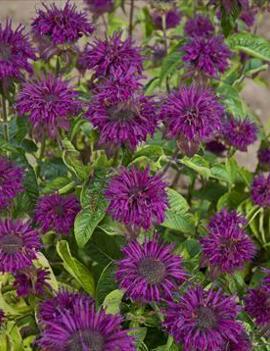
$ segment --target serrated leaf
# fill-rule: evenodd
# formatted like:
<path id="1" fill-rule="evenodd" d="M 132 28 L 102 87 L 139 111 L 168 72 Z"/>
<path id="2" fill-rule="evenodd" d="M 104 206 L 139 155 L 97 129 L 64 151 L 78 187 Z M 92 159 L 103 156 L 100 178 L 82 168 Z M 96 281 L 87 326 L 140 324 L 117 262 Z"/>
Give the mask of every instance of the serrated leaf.
<path id="1" fill-rule="evenodd" d="M 76 240 L 79 247 L 84 247 L 85 245 L 91 237 L 95 229 L 104 217 L 106 213 L 107 203 L 104 197 L 103 192 L 104 184 L 104 180 L 95 179 L 94 181 L 89 184 L 85 185 L 82 191 L 81 198 L 81 203 L 83 208 L 76 217 L 74 225 L 74 231 Z"/>
<path id="2" fill-rule="evenodd" d="M 181 64 L 182 61 L 181 60 L 182 55 L 181 51 L 177 49 L 177 50 L 170 53 L 164 58 L 162 63 L 160 75 L 160 84 L 162 83 L 165 78 L 169 75 L 174 73 Z"/>
<path id="3" fill-rule="evenodd" d="M 68 242 L 64 240 L 60 240 L 62 241 L 58 241 L 56 246 L 57 252 L 61 258 L 63 262 L 64 267 L 67 271 L 80 285 L 86 292 L 93 296 L 94 296 L 95 292 L 94 278 L 89 270 L 80 262 L 74 257 L 71 254 Z"/>
<path id="4" fill-rule="evenodd" d="M 190 158 L 186 156 L 178 161 L 182 162 L 181 163 L 192 169 L 205 178 L 209 178 L 211 175 L 210 166 L 208 162 L 202 156 L 198 155 L 194 155 L 194 156 Z"/>
<path id="5" fill-rule="evenodd" d="M 265 61 L 270 62 L 270 41 L 260 36 L 251 33 L 245 32 L 237 33 L 230 36 L 227 40 L 227 42 L 231 49 L 234 50 L 241 51 L 253 57 L 261 59 Z"/>
<path id="6" fill-rule="evenodd" d="M 191 215 L 188 213 L 189 207 L 187 202 L 184 197 L 173 189 L 168 189 L 167 191 L 168 193 L 169 207 L 166 212 L 164 221 L 161 225 L 172 230 L 191 233 L 194 231 L 194 226 Z"/>

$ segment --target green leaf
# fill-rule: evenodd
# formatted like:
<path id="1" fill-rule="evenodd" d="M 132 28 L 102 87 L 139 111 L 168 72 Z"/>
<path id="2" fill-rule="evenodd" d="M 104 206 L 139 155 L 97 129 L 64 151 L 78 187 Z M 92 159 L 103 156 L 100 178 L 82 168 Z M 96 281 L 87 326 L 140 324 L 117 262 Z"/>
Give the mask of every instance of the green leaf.
<path id="1" fill-rule="evenodd" d="M 169 188 L 167 191 L 168 192 L 169 208 L 167 209 L 164 222 L 161 225 L 172 230 L 184 232 L 193 233 L 194 231 L 194 225 L 191 216 L 188 212 L 189 206 L 187 202 L 183 196 L 174 190 Z"/>
<path id="2" fill-rule="evenodd" d="M 95 229 L 104 217 L 106 213 L 107 203 L 105 199 L 103 194 L 104 184 L 104 180 L 96 179 L 89 184 L 85 185 L 82 191 L 81 197 L 81 201 L 83 208 L 76 217 L 74 225 L 74 231 L 76 240 L 79 247 L 84 247 L 85 245 L 91 237 Z"/>
<path id="3" fill-rule="evenodd" d="M 59 290 L 58 289 L 58 283 L 55 276 L 50 264 L 45 256 L 40 252 L 38 253 L 37 254 L 37 259 L 32 263 L 38 268 L 44 268 L 48 270 L 49 272 L 49 277 L 47 280 L 50 285 L 53 289 L 55 291 Z"/>
<path id="4" fill-rule="evenodd" d="M 173 51 L 167 55 L 164 59 L 162 63 L 160 75 L 160 85 L 168 75 L 173 74 L 182 63 L 181 59 L 182 55 L 182 54 L 178 47 L 175 51 Z"/>
<path id="5" fill-rule="evenodd" d="M 253 57 L 261 59 L 265 61 L 270 62 L 270 41 L 260 36 L 251 33 L 245 32 L 240 32 L 242 33 L 237 33 L 230 36 L 227 40 L 227 42 L 231 49 L 234 50 L 241 51 Z"/>
<path id="6" fill-rule="evenodd" d="M 120 306 L 124 293 L 122 290 L 116 289 L 109 293 L 105 298 L 103 303 L 103 307 L 105 308 L 107 313 L 114 314 L 116 314 L 120 312 Z"/>
<path id="7" fill-rule="evenodd" d="M 66 166 L 82 181 L 87 180 L 90 174 L 90 166 L 88 166 L 84 165 L 80 159 L 80 151 L 76 150 L 72 143 L 67 139 L 64 139 L 62 142 L 64 149 L 63 156 L 63 160 Z"/>
<path id="8" fill-rule="evenodd" d="M 201 156 L 197 154 L 190 158 L 186 156 L 178 161 L 182 162 L 181 163 L 192 169 L 196 172 L 201 175 L 205 178 L 208 179 L 211 175 L 210 166 L 208 162 Z"/>
<path id="9" fill-rule="evenodd" d="M 248 194 L 234 190 L 230 192 L 228 192 L 226 193 L 219 198 L 217 205 L 217 210 L 219 211 L 225 207 L 226 208 L 231 209 L 235 209 L 241 202 L 247 198 Z"/>
<path id="10" fill-rule="evenodd" d="M 115 265 L 111 262 L 103 270 L 97 283 L 96 292 L 96 301 L 98 305 L 102 305 L 107 295 L 114 290 L 117 289 L 117 285 L 115 281 Z"/>
<path id="11" fill-rule="evenodd" d="M 47 183 L 42 190 L 42 193 L 45 194 L 54 192 L 65 186 L 71 182 L 71 180 L 67 177 L 56 177 L 56 178 Z"/>
<path id="12" fill-rule="evenodd" d="M 227 84 L 223 82 L 221 82 L 217 89 L 217 92 L 226 106 L 227 110 L 232 113 L 235 117 L 242 117 L 247 115 L 247 110 L 241 98 L 239 93 L 239 89 L 229 84 Z"/>
<path id="13" fill-rule="evenodd" d="M 67 241 L 63 240 L 57 242 L 57 247 L 56 245 L 57 252 L 61 258 L 63 262 L 64 267 L 67 271 L 80 285 L 86 292 L 93 296 L 94 296 L 95 292 L 94 279 L 90 271 L 80 262 L 76 258 L 71 255 L 70 249 Z"/>

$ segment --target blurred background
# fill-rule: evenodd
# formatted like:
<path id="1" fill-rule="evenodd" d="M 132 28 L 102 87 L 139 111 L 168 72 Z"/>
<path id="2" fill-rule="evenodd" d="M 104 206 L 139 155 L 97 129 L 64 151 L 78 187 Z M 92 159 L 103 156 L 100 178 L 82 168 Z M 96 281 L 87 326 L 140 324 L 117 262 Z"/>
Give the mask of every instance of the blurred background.
<path id="1" fill-rule="evenodd" d="M 246 102 L 250 107 L 259 117 L 263 123 L 267 132 L 270 133 L 270 68 L 268 72 L 264 72 L 254 81 L 247 79 L 242 94 Z M 0 20 L 3 21 L 8 17 L 12 18 L 14 25 L 22 23 L 28 28 L 32 19 L 35 15 L 36 10 L 42 6 L 42 3 L 49 4 L 53 2 L 60 5 L 65 3 L 66 0 L 8 0 L 0 0 Z M 250 170 L 254 170 L 257 162 L 256 155 L 259 143 L 255 143 L 254 145 L 250 146 L 247 153 L 238 152 L 237 158 L 241 164 L 247 166 Z M 265 15 L 257 16 L 257 23 L 254 31 L 259 34 L 270 40 L 270 13 L 266 11 Z M 79 8 L 84 9 L 85 7 L 83 0 L 72 0 Z M 140 7 L 147 3 L 147 0 L 135 0 L 136 6 Z M 119 11 L 119 16 L 123 16 L 122 15 Z M 102 22 L 98 25 L 102 26 Z"/>

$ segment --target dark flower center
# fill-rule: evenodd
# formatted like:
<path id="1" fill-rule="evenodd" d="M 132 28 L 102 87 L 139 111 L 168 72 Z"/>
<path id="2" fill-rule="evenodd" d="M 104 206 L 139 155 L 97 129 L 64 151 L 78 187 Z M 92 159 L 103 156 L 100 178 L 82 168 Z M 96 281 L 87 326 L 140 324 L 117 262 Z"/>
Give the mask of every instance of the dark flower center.
<path id="1" fill-rule="evenodd" d="M 71 338 L 68 343 L 66 350 L 69 351 L 83 351 L 87 350 L 96 351 L 103 351 L 104 347 L 104 337 L 97 331 L 96 331 L 88 329 L 80 331 L 79 331 L 73 334 Z"/>
<path id="2" fill-rule="evenodd" d="M 0 44 L 0 60 L 4 61 L 8 61 L 10 59 L 12 51 L 11 50 L 10 46 L 7 44 L 4 43 Z"/>
<path id="3" fill-rule="evenodd" d="M 44 100 L 47 102 L 53 102 L 57 100 L 59 98 L 53 94 L 44 94 Z"/>
<path id="4" fill-rule="evenodd" d="M 144 259 L 140 261 L 138 268 L 140 275 L 144 277 L 150 285 L 151 284 L 157 284 L 161 282 L 164 278 L 166 273 L 166 268 L 163 262 L 153 258 L 144 258 Z"/>
<path id="5" fill-rule="evenodd" d="M 190 125 L 194 124 L 194 119 L 195 121 L 198 117 L 198 109 L 196 107 L 192 106 L 188 107 L 187 107 L 185 111 L 186 122 Z"/>
<path id="6" fill-rule="evenodd" d="M 196 323 L 197 327 L 201 330 L 213 329 L 216 326 L 217 322 L 217 318 L 215 312 L 210 308 L 206 306 L 201 306 L 197 309 L 196 314 Z"/>
<path id="7" fill-rule="evenodd" d="M 107 111 L 108 111 L 109 118 L 111 121 L 115 121 L 124 122 L 133 120 L 135 116 L 135 111 L 129 103 L 120 103 L 117 105 L 108 107 Z"/>
<path id="8" fill-rule="evenodd" d="M 19 250 L 21 249 L 23 245 L 23 240 L 17 235 L 12 233 L 8 235 L 6 235 L 0 238 L 0 249 L 3 250 L 4 253 L 9 254 L 15 254 Z"/>
<path id="9" fill-rule="evenodd" d="M 63 216 L 64 212 L 64 209 L 62 205 L 59 205 L 55 207 L 55 213 L 59 216 Z"/>

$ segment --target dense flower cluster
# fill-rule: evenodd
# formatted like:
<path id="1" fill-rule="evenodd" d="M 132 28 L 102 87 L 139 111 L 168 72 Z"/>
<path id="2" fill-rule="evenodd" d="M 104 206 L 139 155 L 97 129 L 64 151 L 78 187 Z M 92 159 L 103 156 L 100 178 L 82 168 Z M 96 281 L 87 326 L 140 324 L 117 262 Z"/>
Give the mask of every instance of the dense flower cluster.
<path id="1" fill-rule="evenodd" d="M 20 24 L 14 31 L 12 28 L 12 21 L 6 21 L 5 26 L 0 22 L 0 80 L 6 79 L 19 78 L 21 77 L 21 71 L 25 70 L 31 73 L 32 69 L 31 65 L 29 61 L 35 59 L 35 54 L 28 37 L 24 32 L 24 27 Z"/>
<path id="2" fill-rule="evenodd" d="M 234 299 L 218 291 L 210 290 L 204 290 L 199 286 L 194 288 L 190 288 L 180 299 L 178 303 L 173 302 L 169 303 L 166 312 L 165 327 L 177 342 L 182 342 L 184 346 L 184 351 L 194 350 L 195 351 L 215 351 L 225 347 L 227 343 L 231 341 L 236 343 L 243 330 L 242 326 L 236 320 L 239 310 Z"/>
<path id="3" fill-rule="evenodd" d="M 113 36 L 103 41 L 101 40 L 97 40 L 87 46 L 81 55 L 79 63 L 82 69 L 91 69 L 95 71 L 96 76 L 109 76 L 119 68 L 124 72 L 127 72 L 132 67 L 135 73 L 142 74 L 142 69 L 143 59 L 141 55 L 141 49 L 133 44 L 130 38 L 122 41 L 120 33 L 115 33 Z"/>
<path id="4" fill-rule="evenodd" d="M 235 211 L 230 212 L 224 209 L 213 216 L 208 227 L 209 233 L 207 236 L 201 239 L 201 243 L 203 252 L 203 260 L 207 264 L 209 264 L 212 271 L 219 272 L 227 272 L 232 273 L 234 270 L 241 269 L 245 263 L 251 260 L 255 254 L 255 246 L 243 228 L 246 223 L 246 219 Z"/>
<path id="5" fill-rule="evenodd" d="M 60 44 L 66 44 L 71 43 L 76 41 L 83 35 L 89 35 L 94 31 L 92 24 L 88 21 L 86 13 L 80 12 L 77 9 L 75 5 L 73 5 L 68 1 L 63 8 L 58 8 L 54 3 L 50 5 L 43 4 L 44 9 L 39 9 L 37 13 L 37 17 L 33 20 L 32 25 L 32 30 L 37 39 L 47 39 L 55 45 Z"/>
<path id="6" fill-rule="evenodd" d="M 79 296 L 73 298 L 71 310 L 62 310 L 58 319 L 49 320 L 45 322 L 42 334 L 38 344 L 43 348 L 47 348 L 52 351 L 61 351 L 78 349 L 85 350 L 95 350 L 99 351 L 120 350 L 135 351 L 134 341 L 121 327 L 122 318 L 118 315 L 112 315 L 108 314 L 103 310 L 96 311 L 94 303 L 90 304 Z"/>
<path id="7" fill-rule="evenodd" d="M 263 177 L 265 176 L 261 174 L 257 176 L 256 176 L 253 181 L 251 191 L 251 197 L 254 203 L 260 206 L 265 208 L 270 207 L 270 175 L 266 176 L 268 177 Z"/>
<path id="8" fill-rule="evenodd" d="M 211 90 L 193 85 L 188 87 L 182 87 L 176 92 L 171 94 L 161 108 L 161 118 L 164 122 L 166 126 L 168 136 L 177 138 L 180 140 L 184 139 L 189 142 L 198 143 L 214 135 L 220 130 L 222 123 L 222 118 L 224 111 L 223 107 L 218 101 L 216 96 Z"/>
<path id="9" fill-rule="evenodd" d="M 103 13 L 112 11 L 112 10 L 114 6 L 114 0 L 84 0 L 85 3 L 91 12 L 96 15 L 102 15 Z"/>
<path id="10" fill-rule="evenodd" d="M 255 78 L 267 67 L 269 43 L 259 35 L 261 28 L 253 27 L 256 13 L 270 8 L 266 1 L 231 0 L 188 1 L 168 0 L 131 1 L 113 0 L 84 0 L 82 5 L 73 0 L 66 0 L 62 3 L 45 2 L 31 23 L 31 39 L 20 24 L 15 30 L 10 19 L 0 24 L 0 348 L 51 351 L 125 351 L 148 350 L 217 351 L 260 351 L 268 349 L 270 334 L 270 272 L 269 268 L 270 174 L 262 173 L 270 170 L 270 135 L 257 116 L 245 108 L 241 91 L 247 80 Z M 258 138 L 258 164 L 244 165 L 241 157 Z"/>
<path id="11" fill-rule="evenodd" d="M 47 77 L 44 76 L 40 79 L 24 83 L 22 88 L 17 97 L 16 107 L 20 115 L 28 115 L 36 136 L 39 138 L 45 134 L 54 139 L 58 135 L 59 129 L 68 130 L 70 125 L 69 118 L 79 112 L 80 104 L 77 98 L 77 94 L 65 81 L 60 78 L 51 75 Z"/>
<path id="12" fill-rule="evenodd" d="M 19 193 L 23 191 L 23 179 L 24 173 L 23 169 L 17 166 L 8 160 L 4 158 L 0 157 L 0 211 L 9 206 L 11 202 Z"/>
<path id="13" fill-rule="evenodd" d="M 143 244 L 139 244 L 137 241 L 133 241 L 127 246 L 122 249 L 124 257 L 118 264 L 118 268 L 116 276 L 119 283 L 120 287 L 126 291 L 126 295 L 132 299 L 145 302 L 158 301 L 162 299 L 172 299 L 173 295 L 177 288 L 185 279 L 186 275 L 183 270 L 180 257 L 173 254 L 173 246 L 160 242 L 157 236 L 151 240 L 147 240 Z"/>
<path id="14" fill-rule="evenodd" d="M 14 221 L 14 220 L 7 219 L 0 221 L 0 272 L 15 272 L 20 269 L 27 268 L 25 267 L 31 266 L 32 262 L 37 256 L 37 252 L 41 247 L 41 243 L 37 231 L 31 228 L 30 224 L 19 220 Z"/>
<path id="15" fill-rule="evenodd" d="M 183 61 L 190 65 L 191 70 L 196 70 L 205 74 L 213 77 L 217 77 L 220 73 L 224 73 L 229 66 L 229 59 L 231 56 L 231 52 L 228 47 L 224 43 L 223 37 L 218 36 L 214 36 L 206 38 L 202 36 L 197 36 L 193 38 L 186 44 L 182 48 L 184 52 Z"/>
<path id="16" fill-rule="evenodd" d="M 142 228 L 146 230 L 150 228 L 152 225 L 162 223 L 165 217 L 165 210 L 167 207 L 167 197 L 165 189 L 166 185 L 158 175 L 151 176 L 149 169 L 140 170 L 133 167 L 130 169 L 122 169 L 119 174 L 112 178 L 106 190 L 105 195 L 109 202 L 108 211 L 114 219 L 122 222 L 127 225 Z"/>
<path id="17" fill-rule="evenodd" d="M 52 230 L 59 234 L 63 234 L 67 235 L 72 228 L 76 216 L 80 210 L 80 205 L 78 201 L 75 196 L 71 195 L 66 196 L 62 196 L 58 194 L 52 194 L 50 195 L 46 195 L 40 198 L 36 206 L 35 215 L 35 220 L 38 225 L 41 229 L 43 233 Z"/>
<path id="18" fill-rule="evenodd" d="M 247 147 L 255 142 L 257 138 L 257 129 L 256 124 L 252 122 L 247 119 L 242 120 L 233 118 L 229 118 L 225 123 L 223 127 L 223 131 L 224 137 L 228 144 L 232 146 L 241 151 L 247 151 Z"/>

